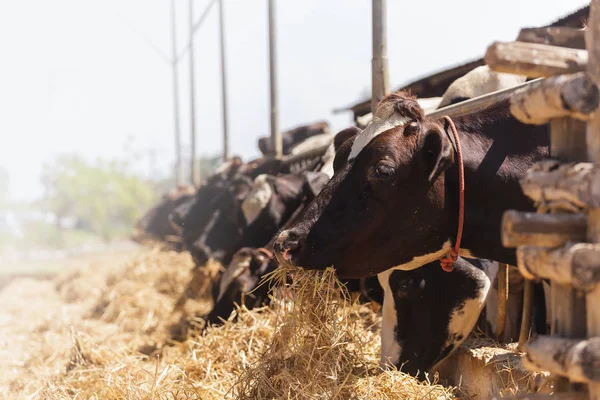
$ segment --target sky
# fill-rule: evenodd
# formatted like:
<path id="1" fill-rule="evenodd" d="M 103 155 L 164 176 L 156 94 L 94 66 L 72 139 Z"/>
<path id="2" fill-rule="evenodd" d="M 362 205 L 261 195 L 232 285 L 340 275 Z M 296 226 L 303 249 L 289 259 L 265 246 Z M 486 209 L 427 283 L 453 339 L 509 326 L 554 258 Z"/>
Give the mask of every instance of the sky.
<path id="1" fill-rule="evenodd" d="M 90 160 L 120 157 L 133 150 L 137 155 L 136 170 L 145 177 L 167 177 L 174 158 L 174 117 L 171 67 L 161 54 L 171 55 L 170 0 L 15 0 L 0 2 L 0 139 L 0 166 L 9 171 L 11 196 L 17 200 L 32 200 L 42 195 L 40 176 L 45 164 L 60 154 L 78 154 Z M 331 110 L 363 100 L 370 90 L 371 30 L 371 0 L 278 0 L 276 10 L 280 125 L 282 129 L 326 119 L 336 131 L 351 124 L 351 113 L 333 115 Z M 582 0 L 505 0 L 501 2 L 474 0 L 435 1 L 429 0 L 412 1 L 388 0 L 388 50 L 391 88 L 420 77 L 482 56 L 493 40 L 514 41 L 521 27 L 545 25 L 589 3 Z M 232 153 L 249 159 L 258 155 L 257 138 L 269 133 L 268 36 L 266 0 L 224 0 L 230 142 Z M 218 27 L 218 7 L 214 6 L 195 36 L 195 74 L 197 154 L 212 155 L 222 152 L 222 121 Z M 190 151 L 189 58 L 184 55 L 178 64 L 181 135 L 185 152 Z M 176 0 L 177 52 L 188 44 L 188 0 Z M 210 0 L 192 0 L 196 20 Z"/>

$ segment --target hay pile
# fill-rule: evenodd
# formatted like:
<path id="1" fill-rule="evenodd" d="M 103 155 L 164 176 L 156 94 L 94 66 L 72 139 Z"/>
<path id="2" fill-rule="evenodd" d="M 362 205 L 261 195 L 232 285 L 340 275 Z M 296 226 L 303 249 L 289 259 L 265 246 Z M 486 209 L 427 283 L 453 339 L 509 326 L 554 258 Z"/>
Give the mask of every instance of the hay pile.
<path id="1" fill-rule="evenodd" d="M 150 399 L 295 398 L 444 399 L 453 397 L 453 390 L 435 384 L 421 383 L 399 371 L 382 371 L 378 368 L 379 350 L 379 318 L 369 306 L 352 303 L 332 272 L 317 274 L 301 271 L 277 271 L 272 279 L 290 282 L 285 290 L 278 290 L 273 306 L 251 311 L 240 309 L 237 322 L 227 321 L 222 327 L 210 327 L 201 333 L 193 333 L 182 343 L 170 341 L 170 330 L 174 320 L 206 312 L 210 307 L 208 284 L 201 295 L 182 304 L 180 297 L 188 285 L 193 265 L 187 254 L 153 250 L 143 252 L 125 263 L 82 266 L 61 276 L 53 282 L 15 281 L 0 293 L 0 304 L 13 297 L 23 298 L 18 305 L 0 312 L 0 354 L 13 362 L 0 367 L 0 397 L 13 398 Z M 199 269 L 209 280 L 216 275 L 218 265 Z"/>

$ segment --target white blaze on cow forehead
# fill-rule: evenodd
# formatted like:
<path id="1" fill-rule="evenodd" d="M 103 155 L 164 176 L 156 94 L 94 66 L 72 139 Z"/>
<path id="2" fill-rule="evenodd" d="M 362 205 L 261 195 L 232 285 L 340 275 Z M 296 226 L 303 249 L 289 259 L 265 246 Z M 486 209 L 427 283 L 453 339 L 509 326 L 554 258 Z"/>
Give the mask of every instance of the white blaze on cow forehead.
<path id="1" fill-rule="evenodd" d="M 388 270 L 377 275 L 380 284 L 384 291 L 384 297 L 382 309 L 381 340 L 381 349 L 380 366 L 384 368 L 387 366 L 396 366 L 399 362 L 402 351 L 402 347 L 396 338 L 395 334 L 398 322 L 396 309 L 392 291 L 388 281 L 393 270 Z"/>
<path id="2" fill-rule="evenodd" d="M 410 119 L 402 116 L 395 112 L 393 102 L 385 102 L 379 106 L 373 119 L 363 131 L 357 135 L 352 146 L 348 161 L 349 161 L 357 157 L 364 148 L 377 136 L 393 128 L 406 124 Z"/>
<path id="3" fill-rule="evenodd" d="M 251 191 L 242 204 L 242 210 L 246 221 L 246 225 L 249 225 L 256 220 L 262 211 L 268 204 L 273 195 L 273 191 L 269 182 L 268 181 L 268 175 L 264 174 L 255 178 Z"/>
<path id="4" fill-rule="evenodd" d="M 218 303 L 227 290 L 227 289 L 234 279 L 238 277 L 244 270 L 250 266 L 251 256 L 248 255 L 244 256 L 235 256 L 225 271 L 224 271 L 220 281 L 219 288 L 219 294 L 217 300 Z"/>

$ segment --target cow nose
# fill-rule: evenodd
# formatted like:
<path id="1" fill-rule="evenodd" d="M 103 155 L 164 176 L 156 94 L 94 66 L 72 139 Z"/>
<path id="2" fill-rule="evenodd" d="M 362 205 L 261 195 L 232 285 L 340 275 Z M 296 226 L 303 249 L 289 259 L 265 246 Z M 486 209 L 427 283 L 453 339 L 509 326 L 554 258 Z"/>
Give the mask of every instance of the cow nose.
<path id="1" fill-rule="evenodd" d="M 298 234 L 291 230 L 284 230 L 278 237 L 273 246 L 276 254 L 275 254 L 280 263 L 287 264 L 292 263 L 292 257 L 300 252 L 304 245 L 304 239 Z"/>

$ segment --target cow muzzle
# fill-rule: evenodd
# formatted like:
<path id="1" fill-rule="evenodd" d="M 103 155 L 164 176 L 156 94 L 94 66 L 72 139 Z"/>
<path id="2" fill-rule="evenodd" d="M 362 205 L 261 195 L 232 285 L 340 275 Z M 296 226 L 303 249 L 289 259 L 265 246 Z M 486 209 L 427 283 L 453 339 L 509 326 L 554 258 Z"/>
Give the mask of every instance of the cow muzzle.
<path id="1" fill-rule="evenodd" d="M 297 261 L 297 257 L 304 246 L 305 240 L 299 235 L 291 230 L 285 230 L 280 233 L 273 245 L 273 248 L 275 252 L 275 256 L 281 265 L 285 265 L 298 266 L 295 261 Z"/>

